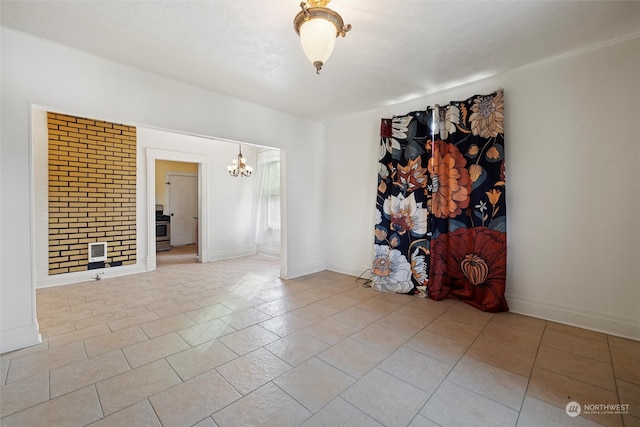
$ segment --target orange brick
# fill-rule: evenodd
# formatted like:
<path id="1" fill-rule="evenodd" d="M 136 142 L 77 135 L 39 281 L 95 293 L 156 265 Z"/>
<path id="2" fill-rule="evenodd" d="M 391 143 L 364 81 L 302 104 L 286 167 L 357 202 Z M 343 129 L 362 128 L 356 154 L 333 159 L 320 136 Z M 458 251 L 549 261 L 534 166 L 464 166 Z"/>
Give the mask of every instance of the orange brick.
<path id="1" fill-rule="evenodd" d="M 75 121 L 75 123 L 71 122 L 72 123 L 68 123 L 68 126 L 76 129 L 86 129 L 86 124 L 78 122 L 77 118 Z"/>
<path id="2" fill-rule="evenodd" d="M 76 117 L 60 113 L 52 113 L 52 117 L 57 118 L 55 119 L 63 120 L 66 122 L 74 122 L 76 121 Z"/>
<path id="3" fill-rule="evenodd" d="M 59 264 L 61 268 L 62 267 L 68 267 L 77 266 L 78 264 L 78 262 L 76 261 L 66 261 L 68 262 L 63 262 Z"/>

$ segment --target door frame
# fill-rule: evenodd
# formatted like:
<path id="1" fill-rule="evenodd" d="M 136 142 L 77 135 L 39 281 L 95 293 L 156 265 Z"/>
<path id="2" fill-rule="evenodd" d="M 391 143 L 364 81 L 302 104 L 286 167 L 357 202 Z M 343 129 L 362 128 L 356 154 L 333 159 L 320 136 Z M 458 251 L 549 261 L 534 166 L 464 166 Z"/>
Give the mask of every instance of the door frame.
<path id="1" fill-rule="evenodd" d="M 146 152 L 147 212 L 147 271 L 156 270 L 155 229 L 155 175 L 156 171 L 155 164 L 156 160 L 178 161 L 198 164 L 198 217 L 200 218 L 197 238 L 199 243 L 197 257 L 198 262 L 207 262 L 209 255 L 208 240 L 202 237 L 207 235 L 209 226 L 208 221 L 208 207 L 206 201 L 202 197 L 208 193 L 207 183 L 208 181 L 208 156 L 203 154 L 188 153 L 161 149 L 147 148 Z"/>
<path id="2" fill-rule="evenodd" d="M 171 171 L 165 171 L 165 186 L 169 187 L 165 190 L 165 199 L 164 203 L 167 208 L 167 213 L 171 216 L 171 202 L 170 191 L 171 191 L 169 182 L 171 176 L 177 176 L 194 177 L 197 179 L 199 175 L 198 173 L 194 174 L 189 172 Z M 197 214 L 199 210 L 200 199 L 197 188 L 196 195 L 198 202 Z M 196 236 L 196 243 L 198 240 L 199 236 Z M 199 189 L 199 182 L 197 182 L 197 186 Z M 173 227 L 170 229 L 173 230 Z"/>

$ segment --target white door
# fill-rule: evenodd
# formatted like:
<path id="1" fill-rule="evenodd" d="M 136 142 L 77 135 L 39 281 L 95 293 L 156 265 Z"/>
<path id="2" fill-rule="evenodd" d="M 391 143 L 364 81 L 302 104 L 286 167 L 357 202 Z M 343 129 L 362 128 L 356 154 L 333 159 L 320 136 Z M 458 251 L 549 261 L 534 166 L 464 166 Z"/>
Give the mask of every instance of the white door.
<path id="1" fill-rule="evenodd" d="M 169 174 L 169 211 L 171 218 L 171 230 L 170 237 L 172 246 L 179 246 L 196 243 L 196 219 L 198 216 L 198 180 L 197 176 L 184 175 L 180 174 Z"/>

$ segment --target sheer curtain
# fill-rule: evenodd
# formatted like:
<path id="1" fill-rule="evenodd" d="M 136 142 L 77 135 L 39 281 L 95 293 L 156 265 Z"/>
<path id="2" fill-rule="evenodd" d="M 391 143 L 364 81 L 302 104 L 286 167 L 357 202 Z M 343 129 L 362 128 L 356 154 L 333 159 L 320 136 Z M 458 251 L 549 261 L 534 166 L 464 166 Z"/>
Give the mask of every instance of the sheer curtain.
<path id="1" fill-rule="evenodd" d="M 265 150 L 258 153 L 258 157 L 256 171 L 256 184 L 253 203 L 255 223 L 255 240 L 258 253 L 276 256 L 280 254 L 280 232 L 281 228 L 280 213 L 280 154 L 279 150 Z"/>

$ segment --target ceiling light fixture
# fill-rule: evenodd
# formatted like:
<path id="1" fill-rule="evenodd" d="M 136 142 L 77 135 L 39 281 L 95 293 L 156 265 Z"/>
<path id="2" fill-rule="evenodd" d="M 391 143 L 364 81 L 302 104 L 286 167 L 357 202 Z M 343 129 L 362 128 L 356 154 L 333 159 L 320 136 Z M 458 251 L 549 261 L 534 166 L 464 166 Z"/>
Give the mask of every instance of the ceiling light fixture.
<path id="1" fill-rule="evenodd" d="M 239 153 L 237 159 L 233 159 L 231 165 L 227 166 L 228 171 L 231 176 L 236 177 L 240 176 L 241 177 L 249 177 L 252 173 L 253 169 L 251 166 L 247 166 L 246 159 L 242 155 L 241 149 L 241 145 L 239 145 Z"/>
<path id="2" fill-rule="evenodd" d="M 315 67 L 318 75 L 331 54 L 334 47 L 336 38 L 339 36 L 345 37 L 346 33 L 352 29 L 350 24 L 345 25 L 341 16 L 336 12 L 326 7 L 330 0 L 309 0 L 299 3 L 302 11 L 298 13 L 294 20 L 294 28 L 296 32 L 300 37 L 303 49 L 307 57 Z"/>

